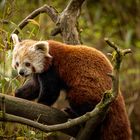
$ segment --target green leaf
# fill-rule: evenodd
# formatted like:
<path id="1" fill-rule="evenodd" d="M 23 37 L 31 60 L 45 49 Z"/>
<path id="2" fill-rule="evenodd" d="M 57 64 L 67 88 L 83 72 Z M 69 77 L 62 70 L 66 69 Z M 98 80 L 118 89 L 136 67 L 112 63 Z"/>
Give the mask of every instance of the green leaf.
<path id="1" fill-rule="evenodd" d="M 39 24 L 36 20 L 32 19 L 28 19 L 27 21 L 33 24 L 38 26 L 39 27 L 41 26 Z"/>

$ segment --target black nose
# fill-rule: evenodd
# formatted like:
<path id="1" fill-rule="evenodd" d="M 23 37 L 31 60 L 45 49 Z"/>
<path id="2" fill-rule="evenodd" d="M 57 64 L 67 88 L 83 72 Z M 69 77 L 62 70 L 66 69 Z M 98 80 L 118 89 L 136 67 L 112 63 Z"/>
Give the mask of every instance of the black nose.
<path id="1" fill-rule="evenodd" d="M 21 76 L 24 76 L 24 71 L 22 70 L 20 70 L 19 73 Z"/>

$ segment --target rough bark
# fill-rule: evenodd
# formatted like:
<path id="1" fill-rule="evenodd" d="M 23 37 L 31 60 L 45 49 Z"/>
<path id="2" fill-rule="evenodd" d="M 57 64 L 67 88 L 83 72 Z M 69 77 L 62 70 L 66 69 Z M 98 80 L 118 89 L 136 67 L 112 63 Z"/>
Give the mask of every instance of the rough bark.
<path id="1" fill-rule="evenodd" d="M 0 94 L 0 103 L 2 103 L 4 98 L 5 109 L 6 113 L 22 117 L 32 120 L 37 121 L 38 119 L 38 122 L 49 125 L 56 124 L 58 124 L 66 122 L 68 120 L 68 116 L 63 112 L 57 109 L 33 102 L 22 99 L 7 95 L 3 94 Z M 63 130 L 61 131 L 67 134 L 72 136 L 76 136 L 77 132 L 78 132 L 76 127 L 71 128 L 73 129 L 69 129 Z M 2 104 L 0 104 L 0 110 L 3 110 Z"/>
<path id="2" fill-rule="evenodd" d="M 57 24 L 56 22 L 57 27 L 53 30 L 52 35 L 56 35 L 57 33 L 61 33 L 63 39 L 63 43 L 64 42 L 68 44 L 81 44 L 80 37 L 77 27 L 77 20 L 79 16 L 82 4 L 83 4 L 84 0 L 71 0 L 70 2 L 60 15 L 58 18 Z M 56 30 L 57 32 L 54 31 Z"/>

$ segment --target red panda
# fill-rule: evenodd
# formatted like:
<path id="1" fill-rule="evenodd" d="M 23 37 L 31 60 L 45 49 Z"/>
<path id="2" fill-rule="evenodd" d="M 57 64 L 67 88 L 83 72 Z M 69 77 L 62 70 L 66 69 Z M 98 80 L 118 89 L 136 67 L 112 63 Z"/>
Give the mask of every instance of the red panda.
<path id="1" fill-rule="evenodd" d="M 14 45 L 13 57 L 12 64 L 13 68 L 17 69 L 19 75 L 26 77 L 32 74 L 32 79 L 26 84 L 22 87 L 17 90 L 15 96 L 20 98 L 31 99 L 38 98 L 38 102 L 48 105 L 52 105 L 57 99 L 59 95 L 61 89 L 66 89 L 66 96 L 73 111 L 80 116 L 88 111 L 91 111 L 95 106 L 101 100 L 103 93 L 107 90 L 111 89 L 112 85 L 112 80 L 107 74 L 112 72 L 112 68 L 111 64 L 105 55 L 98 50 L 97 49 L 82 45 L 68 45 L 58 42 L 52 40 L 44 41 L 24 40 L 20 43 L 17 35 L 13 33 L 12 37 Z M 91 139 L 102 140 L 131 140 L 131 133 L 130 126 L 126 112 L 123 98 L 120 93 L 117 98 L 111 105 L 106 117 L 101 125 L 97 129 L 94 133 Z"/>

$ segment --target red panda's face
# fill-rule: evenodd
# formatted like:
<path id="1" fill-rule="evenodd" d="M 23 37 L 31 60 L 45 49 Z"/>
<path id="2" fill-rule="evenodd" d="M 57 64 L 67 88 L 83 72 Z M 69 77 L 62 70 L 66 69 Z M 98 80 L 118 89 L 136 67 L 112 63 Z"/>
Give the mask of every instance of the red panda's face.
<path id="1" fill-rule="evenodd" d="M 51 57 L 48 52 L 49 50 L 48 43 L 45 41 L 41 41 L 25 40 L 21 42 L 17 41 L 17 35 L 13 34 L 15 35 L 12 35 L 13 43 L 14 41 L 14 47 L 15 45 L 13 52 L 12 67 L 17 70 L 19 75 L 26 77 L 32 74 L 33 73 L 42 73 L 44 70 L 46 57 L 51 58 Z"/>

